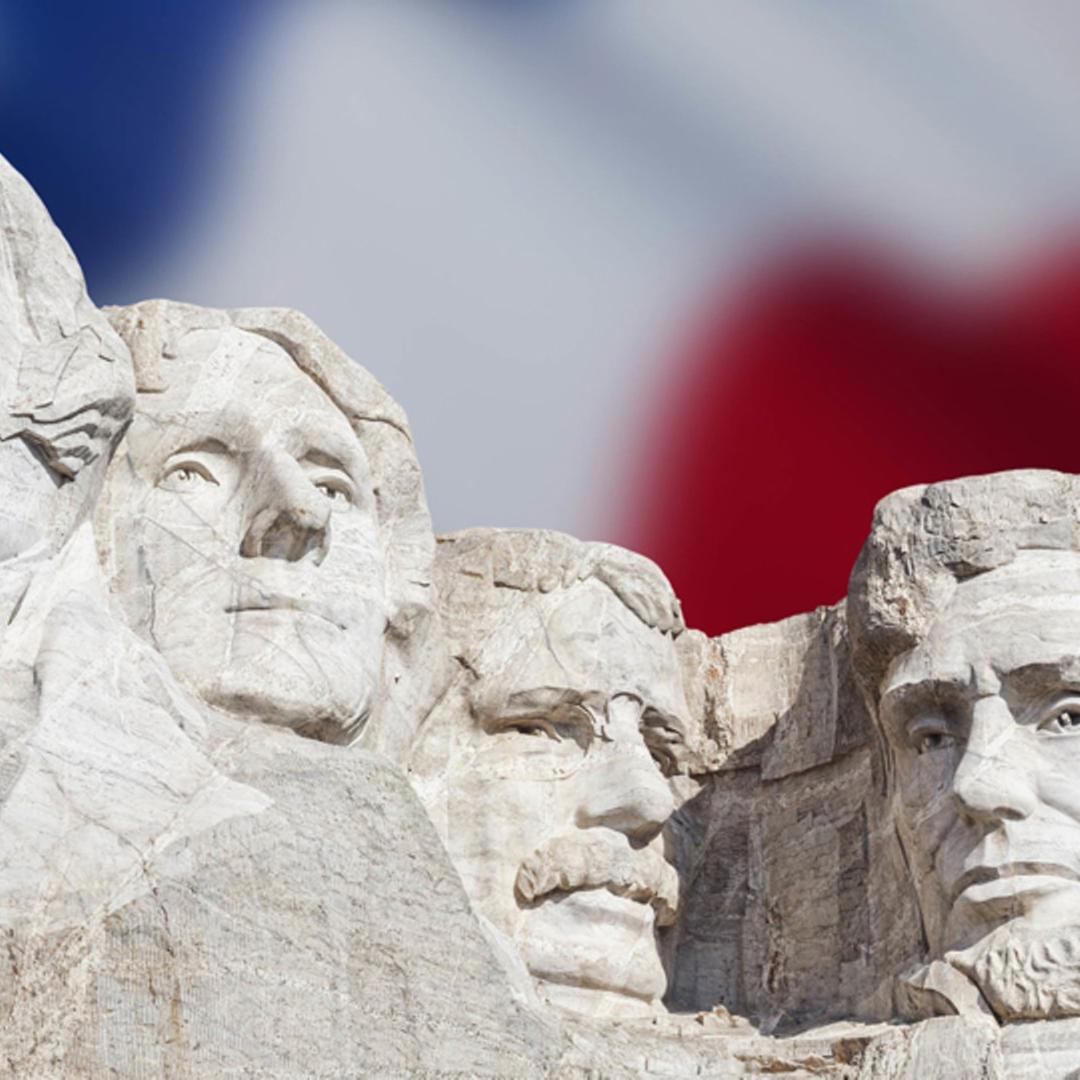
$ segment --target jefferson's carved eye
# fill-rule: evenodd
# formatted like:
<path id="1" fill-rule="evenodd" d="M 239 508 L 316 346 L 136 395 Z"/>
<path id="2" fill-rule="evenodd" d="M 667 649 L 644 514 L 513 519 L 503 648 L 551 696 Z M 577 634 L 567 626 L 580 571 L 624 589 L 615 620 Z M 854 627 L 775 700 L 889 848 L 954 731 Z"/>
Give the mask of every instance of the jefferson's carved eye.
<path id="1" fill-rule="evenodd" d="M 1038 725 L 1038 730 L 1042 733 L 1050 736 L 1073 735 L 1080 735 L 1080 701 L 1070 701 L 1056 706 Z"/>
<path id="2" fill-rule="evenodd" d="M 351 489 L 344 481 L 334 478 L 325 478 L 315 481 L 315 486 L 332 504 L 335 509 L 345 509 L 352 505 L 353 499 L 353 493 Z"/>
<path id="3" fill-rule="evenodd" d="M 193 492 L 206 483 L 217 487 L 218 482 L 208 468 L 200 462 L 187 460 L 173 464 L 168 468 L 159 481 L 158 486 L 165 490 L 176 492 Z"/>

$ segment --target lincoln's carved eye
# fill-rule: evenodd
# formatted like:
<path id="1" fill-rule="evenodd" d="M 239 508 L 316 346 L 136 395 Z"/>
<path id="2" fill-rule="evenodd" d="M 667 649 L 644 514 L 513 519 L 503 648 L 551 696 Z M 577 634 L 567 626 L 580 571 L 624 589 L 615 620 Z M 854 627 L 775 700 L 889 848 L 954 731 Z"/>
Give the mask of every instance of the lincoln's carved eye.
<path id="1" fill-rule="evenodd" d="M 919 755 L 947 748 L 955 745 L 957 741 L 954 736 L 942 731 L 929 730 L 917 734 L 914 738 L 915 749 Z"/>
<path id="2" fill-rule="evenodd" d="M 1080 701 L 1071 701 L 1062 705 L 1056 706 L 1048 716 L 1039 723 L 1038 731 L 1051 736 L 1068 735 L 1080 735 Z"/>
<path id="3" fill-rule="evenodd" d="M 192 461 L 183 461 L 173 464 L 168 468 L 159 481 L 158 486 L 165 490 L 177 492 L 191 492 L 206 484 L 217 486 L 218 482 L 207 467 L 200 462 Z"/>
<path id="4" fill-rule="evenodd" d="M 914 721 L 908 728 L 907 735 L 909 745 L 920 755 L 947 749 L 957 745 L 959 739 L 950 731 L 948 722 L 941 717 L 931 716 Z"/>

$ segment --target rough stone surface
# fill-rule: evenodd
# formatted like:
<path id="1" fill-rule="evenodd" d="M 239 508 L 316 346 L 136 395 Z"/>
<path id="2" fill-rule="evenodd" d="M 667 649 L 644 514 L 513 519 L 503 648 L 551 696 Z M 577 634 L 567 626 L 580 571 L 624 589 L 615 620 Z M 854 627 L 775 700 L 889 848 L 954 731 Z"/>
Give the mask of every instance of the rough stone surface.
<path id="1" fill-rule="evenodd" d="M 704 1009 L 719 1000 L 770 1031 L 846 1016 L 872 1020 L 891 1017 L 894 973 L 917 957 L 920 944 L 917 912 L 889 814 L 882 762 L 862 699 L 852 677 L 842 606 L 691 643 L 696 684 L 709 688 L 700 698 L 701 727 L 709 736 L 706 753 L 694 766 L 705 773 L 701 791 L 684 805 L 676 817 L 683 899 L 670 1005 L 680 1009 Z"/>
<path id="2" fill-rule="evenodd" d="M 666 989 L 662 937 L 678 916 L 679 884 L 666 826 L 677 804 L 672 777 L 686 752 L 690 718 L 674 634 L 683 628 L 677 600 L 660 571 L 646 559 L 609 545 L 582 543 L 564 535 L 526 530 L 474 530 L 440 539 L 436 576 L 441 616 L 457 670 L 443 697 L 425 720 L 410 763 L 413 778 L 476 907 L 511 956 L 537 980 L 545 999 L 598 1015 L 629 1015 L 655 1010 Z"/>
<path id="3" fill-rule="evenodd" d="M 978 477 L 894 493 L 879 506 L 845 604 L 712 640 L 686 627 L 660 568 L 633 553 L 544 531 L 477 529 L 434 540 L 407 420 L 386 391 L 303 316 L 284 309 L 213 310 L 158 300 L 100 313 L 89 300 L 75 259 L 27 184 L 0 160 L 0 1075 L 16 1078 L 465 1076 L 764 1076 L 871 1078 L 1062 1078 L 1080 1076 L 1080 479 L 1041 471 Z"/>

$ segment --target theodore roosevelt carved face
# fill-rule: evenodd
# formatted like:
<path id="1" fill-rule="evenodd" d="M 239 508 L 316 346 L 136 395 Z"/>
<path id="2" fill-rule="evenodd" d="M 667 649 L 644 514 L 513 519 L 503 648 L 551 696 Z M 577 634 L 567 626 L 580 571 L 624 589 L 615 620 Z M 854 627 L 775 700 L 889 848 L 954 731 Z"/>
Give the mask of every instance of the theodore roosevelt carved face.
<path id="1" fill-rule="evenodd" d="M 1071 1015 L 1080 1012 L 1080 582 L 1080 552 L 1070 549 L 1075 502 L 1070 478 L 1035 473 L 1009 482 L 1009 474 L 947 484 L 949 507 L 943 518 L 916 501 L 908 510 L 943 554 L 953 534 L 952 570 L 917 549 L 906 553 L 918 576 L 893 592 L 893 613 L 906 597 L 908 617 L 919 610 L 907 647 L 878 658 L 877 711 L 894 765 L 900 833 L 912 865 L 931 956 L 944 959 L 974 982 L 989 1008 L 1002 1019 Z M 877 623 L 870 637 L 888 630 L 885 588 L 863 587 L 864 613 Z M 1027 546 L 994 553 L 994 535 L 1007 537 L 1011 529 Z M 988 509 L 982 518 L 963 511 L 980 500 Z M 972 557 L 958 550 L 966 545 L 977 550 L 981 534 L 983 550 Z M 1037 482 L 1032 499 L 1023 489 Z"/>
<path id="2" fill-rule="evenodd" d="M 673 637 L 676 603 L 660 573 L 644 559 L 621 552 L 623 564 L 609 580 L 638 583 L 618 595 L 604 580 L 604 545 L 577 545 L 570 562 L 599 553 L 599 562 L 542 593 L 537 582 L 566 578 L 567 553 L 544 548 L 552 534 L 500 533 L 475 531 L 441 543 L 440 554 L 457 543 L 472 552 L 457 553 L 460 589 L 448 582 L 447 604 L 458 600 L 462 694 L 447 696 L 428 722 L 414 761 L 419 790 L 443 836 L 477 910 L 504 936 L 549 1000 L 583 1011 L 616 1015 L 647 1011 L 663 996 L 667 981 L 656 934 L 674 921 L 678 900 L 677 876 L 668 856 L 663 830 L 676 805 L 665 773 L 673 770 L 685 730 L 687 711 Z M 511 582 L 500 585 L 499 560 L 510 547 Z M 472 557 L 479 551 L 493 561 L 475 577 Z M 487 594 L 484 614 L 465 594 Z M 653 609 L 648 596 L 662 598 Z M 664 609 L 666 624 L 654 616 Z"/>
<path id="3" fill-rule="evenodd" d="M 347 739 L 370 710 L 378 682 L 387 619 L 386 564 L 369 461 L 349 422 L 328 394 L 275 341 L 235 326 L 188 330 L 173 343 L 161 389 L 140 394 L 123 455 L 110 474 L 110 484 L 123 484 L 126 494 L 113 503 L 123 515 L 122 528 L 112 530 L 124 579 L 120 586 L 130 618 L 163 655 L 177 677 L 210 705 L 332 741 Z"/>

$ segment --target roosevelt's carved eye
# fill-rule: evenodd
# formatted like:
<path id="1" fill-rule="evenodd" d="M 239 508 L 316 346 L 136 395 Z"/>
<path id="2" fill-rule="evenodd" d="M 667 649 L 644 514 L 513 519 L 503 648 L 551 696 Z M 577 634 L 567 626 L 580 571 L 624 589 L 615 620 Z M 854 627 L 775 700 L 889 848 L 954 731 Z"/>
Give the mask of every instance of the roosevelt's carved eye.
<path id="1" fill-rule="evenodd" d="M 592 742 L 594 736 L 592 719 L 587 710 L 580 706 L 555 706 L 547 712 L 513 715 L 502 718 L 493 730 L 498 733 L 507 733 L 547 739 L 557 743 L 576 744 L 582 751 L 586 751 Z"/>
<path id="2" fill-rule="evenodd" d="M 203 463 L 192 460 L 184 460 L 170 465 L 158 482 L 158 487 L 168 491 L 179 492 L 190 492 L 198 490 L 203 485 L 218 486 L 218 481 L 211 472 Z"/>
<path id="3" fill-rule="evenodd" d="M 650 754 L 664 776 L 671 777 L 678 773 L 680 752 L 684 746 L 684 739 L 681 733 L 658 713 L 647 709 L 643 715 L 640 730 Z"/>
<path id="4" fill-rule="evenodd" d="M 1040 733 L 1051 736 L 1059 736 L 1080 735 L 1080 700 L 1071 700 L 1055 705 L 1038 725 L 1038 729 Z"/>
<path id="5" fill-rule="evenodd" d="M 501 730 L 531 736 L 546 736 L 553 739 L 559 739 L 559 735 L 551 724 L 543 719 L 531 718 L 529 719 L 518 719 L 507 723 Z"/>
<path id="6" fill-rule="evenodd" d="M 923 754 L 947 748 L 956 745 L 957 739 L 948 733 L 937 731 L 926 731 L 917 736 L 915 741 L 916 753 Z"/>

